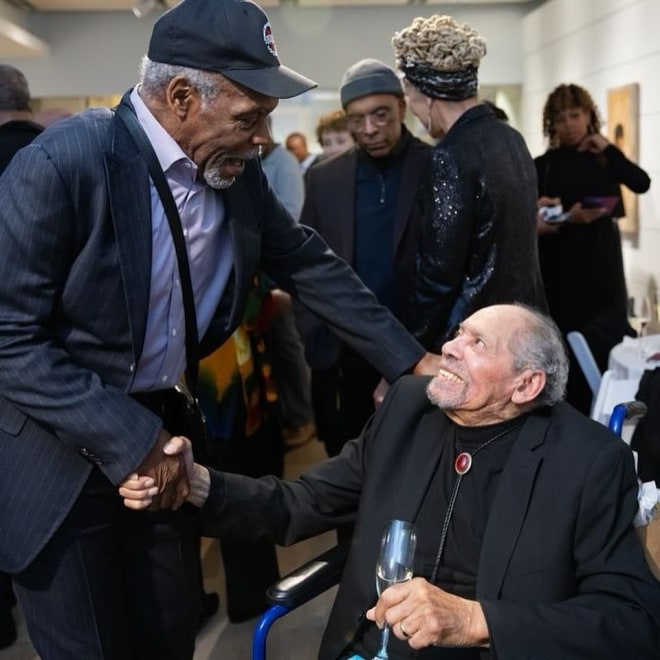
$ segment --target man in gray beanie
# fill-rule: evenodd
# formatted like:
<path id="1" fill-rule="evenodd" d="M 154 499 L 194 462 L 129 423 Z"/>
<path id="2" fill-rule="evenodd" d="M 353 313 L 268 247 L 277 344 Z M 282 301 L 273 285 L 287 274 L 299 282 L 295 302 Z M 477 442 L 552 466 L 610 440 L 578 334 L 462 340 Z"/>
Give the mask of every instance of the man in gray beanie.
<path id="1" fill-rule="evenodd" d="M 370 58 L 358 61 L 345 71 L 340 88 L 340 99 L 356 142 L 354 148 L 311 167 L 306 178 L 306 195 L 300 223 L 315 228 L 335 252 L 349 263 L 381 302 L 401 320 L 407 316 L 407 295 L 414 269 L 415 235 L 419 209 L 415 202 L 418 183 L 430 151 L 429 146 L 412 136 L 403 124 L 406 108 L 401 82 L 394 70 L 378 60 Z M 348 347 L 313 313 L 298 307 L 297 312 L 298 326 L 312 373 L 312 396 L 317 432 L 330 456 L 338 454 L 346 440 L 356 436 L 374 409 L 373 394 L 380 377 L 370 365 Z"/>
<path id="2" fill-rule="evenodd" d="M 368 58 L 359 61 L 347 69 L 342 79 L 340 90 L 340 99 L 344 109 L 354 100 L 373 94 L 389 94 L 403 98 L 403 92 L 400 80 L 393 70 L 378 60 L 372 58 Z"/>

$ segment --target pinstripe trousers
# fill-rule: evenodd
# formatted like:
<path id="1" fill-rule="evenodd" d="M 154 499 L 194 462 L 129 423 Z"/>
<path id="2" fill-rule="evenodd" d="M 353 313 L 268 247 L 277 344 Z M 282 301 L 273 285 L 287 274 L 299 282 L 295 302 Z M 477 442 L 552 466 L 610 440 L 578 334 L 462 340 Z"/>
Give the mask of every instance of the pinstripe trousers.
<path id="1" fill-rule="evenodd" d="M 17 594 L 27 623 L 30 638 L 42 660 L 120 660 L 135 659 L 182 660 L 192 658 L 200 611 L 199 549 L 198 536 L 193 531 L 191 511 L 185 507 L 175 512 L 133 512 L 124 507 L 116 489 L 98 469 L 94 468 L 86 485 L 67 518 L 42 551 L 26 570 L 14 576 Z"/>

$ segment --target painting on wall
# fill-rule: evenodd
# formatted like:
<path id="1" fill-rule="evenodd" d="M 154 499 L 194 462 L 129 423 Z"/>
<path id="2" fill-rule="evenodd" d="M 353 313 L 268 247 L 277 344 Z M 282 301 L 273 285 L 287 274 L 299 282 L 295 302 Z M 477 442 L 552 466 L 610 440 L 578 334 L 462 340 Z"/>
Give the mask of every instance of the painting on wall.
<path id="1" fill-rule="evenodd" d="M 639 111 L 639 84 L 635 83 L 608 90 L 607 97 L 607 130 L 609 142 L 617 146 L 632 162 L 639 163 L 639 149 L 638 145 L 639 135 L 638 119 Z M 638 233 L 638 204 L 637 195 L 624 186 L 621 186 L 625 215 L 619 222 L 620 232 L 629 235 Z"/>

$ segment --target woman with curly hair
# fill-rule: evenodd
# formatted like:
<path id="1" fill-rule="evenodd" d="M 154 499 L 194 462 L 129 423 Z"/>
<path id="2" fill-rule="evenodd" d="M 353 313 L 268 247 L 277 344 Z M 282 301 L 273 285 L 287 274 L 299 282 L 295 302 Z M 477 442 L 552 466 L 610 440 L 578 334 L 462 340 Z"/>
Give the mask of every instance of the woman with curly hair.
<path id="1" fill-rule="evenodd" d="M 436 142 L 424 191 L 424 218 L 420 232 L 414 292 L 414 317 L 406 324 L 426 347 L 437 349 L 454 333 L 461 322 L 479 308 L 496 303 L 521 302 L 543 309 L 545 305 L 536 245 L 536 177 L 532 159 L 521 135 L 496 117 L 492 109 L 478 100 L 478 66 L 487 49 L 484 39 L 468 25 L 456 23 L 450 16 L 435 15 L 429 18 L 416 18 L 411 25 L 396 33 L 392 42 L 410 108 Z"/>
<path id="2" fill-rule="evenodd" d="M 561 84 L 548 95 L 543 112 L 543 133 L 548 138 L 549 149 L 535 160 L 538 179 L 539 203 L 559 202 L 568 213 L 566 222 L 549 225 L 539 222 L 539 255 L 550 314 L 564 333 L 576 330 L 584 334 L 601 369 L 606 370 L 609 350 L 627 334 L 633 334 L 626 321 L 627 297 L 619 230 L 615 219 L 625 216 L 619 185 L 625 185 L 637 194 L 649 190 L 650 179 L 644 171 L 632 162 L 600 133 L 601 123 L 597 107 L 588 91 L 576 84 Z M 576 362 L 572 362 L 567 392 L 568 401 L 588 414 L 592 396 Z"/>

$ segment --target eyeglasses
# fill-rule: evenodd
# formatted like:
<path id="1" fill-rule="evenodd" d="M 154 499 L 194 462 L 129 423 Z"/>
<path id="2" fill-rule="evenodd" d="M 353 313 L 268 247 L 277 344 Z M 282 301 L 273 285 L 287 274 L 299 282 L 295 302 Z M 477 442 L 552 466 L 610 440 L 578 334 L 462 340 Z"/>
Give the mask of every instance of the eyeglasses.
<path id="1" fill-rule="evenodd" d="M 358 132 L 363 131 L 367 120 L 375 127 L 382 127 L 391 122 L 394 116 L 394 113 L 392 109 L 388 107 L 381 107 L 373 111 L 360 115 L 348 115 L 347 120 L 349 129 L 354 132 Z"/>

